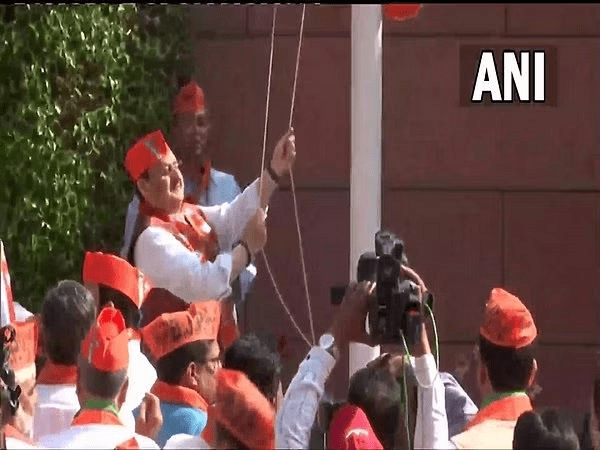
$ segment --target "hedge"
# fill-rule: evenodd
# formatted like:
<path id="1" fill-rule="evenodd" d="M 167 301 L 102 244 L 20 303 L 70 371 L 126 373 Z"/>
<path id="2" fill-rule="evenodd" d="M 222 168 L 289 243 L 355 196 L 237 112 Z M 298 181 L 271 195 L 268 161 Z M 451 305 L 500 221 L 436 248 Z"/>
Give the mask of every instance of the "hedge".
<path id="1" fill-rule="evenodd" d="M 121 244 L 126 209 L 133 191 L 122 166 L 125 151 L 137 137 L 158 127 L 168 132 L 170 120 L 169 105 L 176 88 L 173 74 L 191 72 L 186 6 L 86 5 L 1 5 L 0 10 L 0 72 L 3 80 L 0 84 L 0 153 L 2 164 L 0 180 L 0 238 L 4 243 L 10 269 L 15 299 L 33 311 L 38 311 L 46 290 L 61 279 L 81 280 L 81 266 L 85 249 L 117 252 Z"/>

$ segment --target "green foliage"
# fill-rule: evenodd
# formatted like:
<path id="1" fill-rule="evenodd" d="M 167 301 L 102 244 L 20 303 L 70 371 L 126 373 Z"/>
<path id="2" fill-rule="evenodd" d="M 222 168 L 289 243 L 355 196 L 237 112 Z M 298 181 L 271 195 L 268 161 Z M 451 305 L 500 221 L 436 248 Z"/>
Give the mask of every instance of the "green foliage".
<path id="1" fill-rule="evenodd" d="M 125 151 L 136 138 L 157 128 L 167 131 L 170 120 L 170 100 L 176 88 L 173 78 L 175 72 L 189 71 L 189 44 L 185 6 L 139 6 L 131 5 L 32 5 L 0 6 L 0 112 L 2 119 L 0 123 L 0 238 L 4 242 L 12 278 L 15 299 L 36 312 L 46 290 L 62 278 L 79 280 L 84 250 L 118 251 L 121 244 L 125 214 L 133 189 L 122 167 Z"/>

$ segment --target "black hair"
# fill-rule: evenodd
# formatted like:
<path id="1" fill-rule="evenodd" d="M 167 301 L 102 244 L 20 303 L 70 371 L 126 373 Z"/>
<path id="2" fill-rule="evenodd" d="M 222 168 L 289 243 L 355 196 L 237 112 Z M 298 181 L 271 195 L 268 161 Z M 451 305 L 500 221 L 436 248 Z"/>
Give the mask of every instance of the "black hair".
<path id="1" fill-rule="evenodd" d="M 44 298 L 41 315 L 42 337 L 43 346 L 46 357 L 54 363 L 64 365 L 76 365 L 81 344 L 94 322 L 96 315 L 96 306 L 92 294 L 80 283 L 70 280 L 63 280 L 47 292 Z"/>
<path id="2" fill-rule="evenodd" d="M 479 343 L 479 349 L 482 362 L 485 364 L 492 387 L 496 392 L 504 392 L 518 390 L 525 390 L 528 386 L 534 362 L 534 345 L 530 345 L 517 349 L 498 346 L 490 342 L 482 336 L 480 336 Z"/>
<path id="3" fill-rule="evenodd" d="M 580 446 L 578 437 L 571 421 L 567 416 L 554 409 L 550 409 L 541 413 L 530 411 L 523 413 L 518 419 L 514 430 L 513 443 L 513 450 L 579 450 Z"/>
<path id="4" fill-rule="evenodd" d="M 126 327 L 129 328 L 136 329 L 139 327 L 140 319 L 140 312 L 137 306 L 133 302 L 132 300 L 122 293 L 110 287 L 100 284 L 99 285 L 99 306 L 98 310 L 100 311 L 107 303 L 112 302 L 115 308 L 120 311 L 124 318 Z"/>
<path id="5" fill-rule="evenodd" d="M 367 417 L 372 428 L 384 448 L 394 448 L 394 438 L 399 422 L 402 402 L 400 384 L 388 370 L 375 368 L 364 368 L 359 370 L 351 377 L 348 394 L 348 403 L 361 408 Z"/>
<path id="6" fill-rule="evenodd" d="M 127 368 L 121 370 L 116 372 L 104 372 L 92 366 L 83 358 L 79 356 L 79 375 L 80 383 L 87 393 L 94 397 L 106 400 L 112 400 L 116 398 L 120 391 L 127 377 Z"/>
<path id="7" fill-rule="evenodd" d="M 276 400 L 279 383 L 281 379 L 281 375 L 282 365 L 278 354 L 274 351 L 256 335 L 251 332 L 237 339 L 226 351 L 223 360 L 223 368 L 241 371 L 254 383 L 265 397 L 271 401 Z"/>
<path id="8" fill-rule="evenodd" d="M 156 361 L 155 366 L 158 379 L 169 384 L 178 385 L 190 363 L 194 362 L 200 364 L 206 364 L 208 354 L 212 340 L 200 340 L 185 345 L 169 353 Z"/>

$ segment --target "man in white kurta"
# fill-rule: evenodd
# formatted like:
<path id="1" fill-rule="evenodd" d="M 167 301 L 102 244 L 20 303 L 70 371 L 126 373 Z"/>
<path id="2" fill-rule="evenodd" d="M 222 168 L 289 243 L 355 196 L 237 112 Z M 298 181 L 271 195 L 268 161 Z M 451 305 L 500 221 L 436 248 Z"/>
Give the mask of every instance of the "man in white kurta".
<path id="1" fill-rule="evenodd" d="M 230 203 L 211 207 L 201 207 L 184 201 L 184 182 L 175 156 L 171 151 L 161 131 L 157 130 L 144 136 L 128 150 L 124 165 L 142 197 L 139 225 L 134 235 L 130 259 L 149 279 L 153 286 L 143 306 L 143 324 L 148 323 L 163 313 L 184 310 L 187 304 L 204 300 L 221 300 L 231 295 L 231 284 L 251 261 L 254 254 L 264 247 L 266 240 L 265 209 L 281 175 L 288 173 L 295 158 L 294 137 L 291 129 L 277 142 L 271 162 L 262 177 L 262 183 L 258 179 Z M 237 327 L 224 316 L 219 341 L 221 348 L 226 348 L 237 336 Z M 235 330 L 226 329 L 230 324 Z M 257 192 L 262 184 L 262 193 Z"/>
<path id="2" fill-rule="evenodd" d="M 127 448 L 141 448 L 158 449 L 157 444 L 151 439 L 136 433 L 123 424 L 119 416 L 119 410 L 125 398 L 127 389 L 127 370 L 129 362 L 128 347 L 129 335 L 122 315 L 115 307 L 108 306 L 99 313 L 96 323 L 90 330 L 81 346 L 81 355 L 78 362 L 78 396 L 82 407 L 75 416 L 70 427 L 61 432 L 43 437 L 40 441 L 41 446 L 52 448 L 91 448 L 104 449 Z"/>
<path id="3" fill-rule="evenodd" d="M 233 201 L 241 192 L 240 188 L 233 175 L 215 169 L 212 165 L 207 152 L 208 144 L 208 132 L 210 128 L 208 113 L 203 90 L 194 82 L 190 80 L 179 92 L 173 101 L 172 110 L 173 124 L 171 132 L 173 149 L 176 156 L 180 159 L 182 164 L 181 169 L 185 183 L 184 194 L 187 202 L 204 206 L 213 206 Z M 139 213 L 140 199 L 135 193 L 128 207 L 124 235 L 124 244 L 120 255 L 126 258 L 130 249 Z M 245 299 L 247 293 L 252 287 L 256 273 L 256 267 L 251 263 L 246 269 L 241 272 L 239 279 L 240 283 L 234 292 L 232 299 L 236 304 Z"/>
<path id="4" fill-rule="evenodd" d="M 56 433 L 69 427 L 74 416 L 80 407 L 76 392 L 77 370 L 77 359 L 80 352 L 80 345 L 96 318 L 96 304 L 90 292 L 80 283 L 70 280 L 63 280 L 49 290 L 44 297 L 40 321 L 46 360 L 37 378 L 36 386 L 37 400 L 33 430 L 33 439 L 37 440 L 44 435 Z"/>
<path id="5" fill-rule="evenodd" d="M 110 302 L 123 314 L 129 334 L 129 362 L 128 371 L 129 383 L 126 400 L 121 408 L 120 414 L 124 421 L 131 429 L 135 429 L 135 421 L 133 417 L 133 410 L 137 408 L 151 388 L 157 378 L 155 370 L 141 350 L 139 327 L 139 310 L 149 290 L 149 286 L 143 274 L 125 260 L 115 255 L 99 252 L 86 252 L 83 267 L 83 281 L 94 295 L 99 310 Z"/>

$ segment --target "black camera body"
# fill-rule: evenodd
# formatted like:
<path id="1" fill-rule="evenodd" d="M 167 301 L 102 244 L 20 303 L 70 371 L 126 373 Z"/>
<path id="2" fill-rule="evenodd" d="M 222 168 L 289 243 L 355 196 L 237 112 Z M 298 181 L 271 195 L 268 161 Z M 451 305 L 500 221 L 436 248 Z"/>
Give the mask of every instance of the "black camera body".
<path id="1" fill-rule="evenodd" d="M 400 265 L 408 266 L 408 261 L 405 254 L 403 241 L 392 233 L 383 230 L 376 233 L 375 238 L 375 253 L 371 252 L 363 253 L 360 257 L 357 268 L 357 282 L 366 281 L 376 282 L 375 300 L 368 312 L 368 319 L 370 334 L 378 344 L 402 344 L 403 334 L 408 345 L 414 345 L 420 338 L 422 322 L 421 309 L 417 285 L 411 280 L 405 277 Z M 342 288 L 332 288 L 332 303 L 339 304 L 343 295 Z"/>

